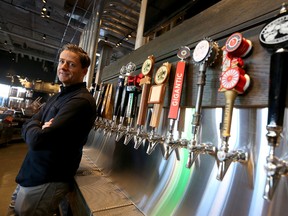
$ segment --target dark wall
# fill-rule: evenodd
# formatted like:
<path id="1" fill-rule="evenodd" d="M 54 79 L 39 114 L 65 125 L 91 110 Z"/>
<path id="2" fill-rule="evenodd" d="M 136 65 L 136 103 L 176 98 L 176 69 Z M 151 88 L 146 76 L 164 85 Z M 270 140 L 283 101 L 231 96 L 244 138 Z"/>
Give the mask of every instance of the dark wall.
<path id="1" fill-rule="evenodd" d="M 221 0 L 193 0 L 195 1 L 187 0 L 148 0 L 147 5 L 145 20 L 144 29 L 144 36 L 147 36 L 156 29 L 162 25 L 166 23 L 172 18 L 176 16 L 180 13 L 183 14 L 185 20 L 190 18 L 216 3 Z"/>
<path id="2" fill-rule="evenodd" d="M 56 70 L 51 62 L 50 62 L 45 61 L 44 63 L 42 59 L 41 63 L 38 59 L 31 59 L 30 60 L 28 56 L 24 56 L 18 55 L 18 58 L 15 53 L 10 53 L 7 51 L 0 51 L 0 83 L 9 84 L 10 84 L 11 80 L 12 79 L 7 77 L 7 76 L 14 75 L 18 75 L 24 78 L 27 77 L 30 81 L 40 79 L 45 82 L 55 82 Z"/>

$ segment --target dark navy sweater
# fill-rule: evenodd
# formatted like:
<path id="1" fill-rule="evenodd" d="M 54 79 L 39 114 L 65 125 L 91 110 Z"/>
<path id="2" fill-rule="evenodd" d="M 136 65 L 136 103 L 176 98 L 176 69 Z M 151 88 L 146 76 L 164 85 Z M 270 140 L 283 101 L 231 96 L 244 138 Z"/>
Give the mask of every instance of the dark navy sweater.
<path id="1" fill-rule="evenodd" d="M 87 141 L 87 137 L 92 127 L 96 117 L 96 105 L 95 100 L 86 88 L 86 83 L 80 83 L 75 85 L 66 87 L 61 87 L 61 92 L 56 94 L 50 98 L 44 106 L 30 119 L 22 126 L 22 135 L 29 148 L 20 170 L 16 178 L 16 182 L 24 187 L 35 186 L 50 182 L 70 182 L 73 178 L 79 166 L 81 160 L 83 147 Z M 49 128 L 42 129 L 42 125 L 52 118 L 55 118 L 52 124 Z"/>

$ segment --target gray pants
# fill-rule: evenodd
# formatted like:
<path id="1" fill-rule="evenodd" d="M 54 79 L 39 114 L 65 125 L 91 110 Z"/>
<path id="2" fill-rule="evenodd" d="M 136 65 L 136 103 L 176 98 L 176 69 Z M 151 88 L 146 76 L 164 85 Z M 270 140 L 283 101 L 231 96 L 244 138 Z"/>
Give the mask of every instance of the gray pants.
<path id="1" fill-rule="evenodd" d="M 51 183 L 47 183 L 42 185 L 31 187 L 24 187 L 20 186 L 17 196 L 15 204 L 15 211 L 16 215 L 23 216 L 52 216 L 56 212 L 59 207 L 60 202 L 64 199 L 66 195 L 71 189 L 71 185 L 67 183 L 55 182 Z"/>

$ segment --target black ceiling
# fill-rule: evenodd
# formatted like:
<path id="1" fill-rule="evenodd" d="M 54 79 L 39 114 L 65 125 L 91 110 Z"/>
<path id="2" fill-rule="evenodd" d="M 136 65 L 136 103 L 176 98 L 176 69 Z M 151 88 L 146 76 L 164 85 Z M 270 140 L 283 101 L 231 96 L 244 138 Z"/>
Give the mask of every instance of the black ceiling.
<path id="1" fill-rule="evenodd" d="M 23 57 L 25 55 L 35 58 L 39 58 L 48 61 L 54 62 L 57 57 L 58 51 L 62 45 L 69 42 L 78 44 L 82 32 L 84 28 L 91 16 L 91 12 L 93 7 L 93 0 L 47 0 L 45 5 L 42 0 L 0 0 L 0 7 L 1 11 L 0 20 L 0 50 L 16 53 Z M 106 0 L 100 33 L 99 39 L 107 39 L 110 44 L 115 46 L 120 41 L 124 39 L 126 34 L 133 33 L 131 38 L 122 42 L 122 46 L 114 49 L 113 58 L 116 59 L 132 51 L 134 48 L 136 32 L 140 9 L 140 0 Z M 50 17 L 41 17 L 41 12 L 44 5 L 47 10 L 46 14 Z"/>
<path id="2" fill-rule="evenodd" d="M 78 44 L 82 33 L 88 21 L 91 17 L 94 0 L 46 0 L 33 0 L 0 0 L 0 58 L 5 61 L 6 69 L 0 71 L 0 75 L 3 73 L 7 74 L 7 67 L 16 63 L 21 64 L 27 60 L 41 62 L 43 71 L 34 76 L 43 79 L 40 74 L 47 70 L 47 68 L 53 70 L 52 64 L 56 65 L 59 50 L 63 44 L 70 42 Z M 141 0 L 106 0 L 105 3 L 100 29 L 99 39 L 108 43 L 113 47 L 113 54 L 110 63 L 133 51 L 135 46 L 136 34 L 141 4 Z M 146 35 L 156 30 L 173 18 L 182 14 L 183 19 L 187 19 L 220 0 L 148 0 L 144 30 Z M 41 12 L 44 6 L 47 10 L 44 17 L 41 17 Z M 128 34 L 133 36 L 127 40 L 125 39 Z M 11 57 L 13 62 L 5 60 Z M 99 43 L 98 50 L 101 50 L 101 43 Z M 16 75 L 24 72 L 16 71 Z M 121 46 L 115 46 L 121 41 Z M 55 72 L 51 72 L 53 78 Z M 95 0 L 97 2 L 104 0 Z M 25 69 L 23 64 L 22 70 Z"/>

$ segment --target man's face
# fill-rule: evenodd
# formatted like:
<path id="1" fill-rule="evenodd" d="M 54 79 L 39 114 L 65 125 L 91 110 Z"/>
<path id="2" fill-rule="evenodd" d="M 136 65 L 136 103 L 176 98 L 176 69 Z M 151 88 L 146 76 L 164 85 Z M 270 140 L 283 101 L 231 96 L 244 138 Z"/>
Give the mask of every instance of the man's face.
<path id="1" fill-rule="evenodd" d="M 59 61 L 57 71 L 58 79 L 62 82 L 64 86 L 67 86 L 78 83 L 83 82 L 83 79 L 87 72 L 87 68 L 82 69 L 79 57 L 76 53 L 66 50 L 65 50 L 60 54 Z"/>

